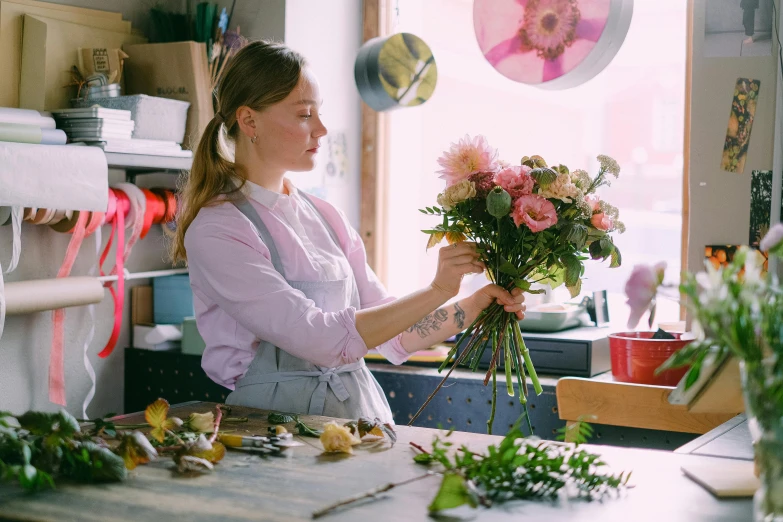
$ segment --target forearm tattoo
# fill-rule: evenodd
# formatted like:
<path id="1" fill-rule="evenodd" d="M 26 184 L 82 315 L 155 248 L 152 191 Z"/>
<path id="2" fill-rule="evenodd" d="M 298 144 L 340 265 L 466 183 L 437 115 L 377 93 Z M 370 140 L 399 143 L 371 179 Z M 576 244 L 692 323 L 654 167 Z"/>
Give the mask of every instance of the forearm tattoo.
<path id="1" fill-rule="evenodd" d="M 443 323 L 448 319 L 448 312 L 443 309 L 439 309 L 428 315 L 419 321 L 406 331 L 411 332 L 416 331 L 421 338 L 425 338 L 433 332 L 431 331 L 438 331 Z"/>
<path id="2" fill-rule="evenodd" d="M 464 310 L 458 305 L 460 304 L 455 303 L 454 306 L 455 307 L 454 318 L 455 323 L 460 329 L 464 329 L 465 314 Z"/>

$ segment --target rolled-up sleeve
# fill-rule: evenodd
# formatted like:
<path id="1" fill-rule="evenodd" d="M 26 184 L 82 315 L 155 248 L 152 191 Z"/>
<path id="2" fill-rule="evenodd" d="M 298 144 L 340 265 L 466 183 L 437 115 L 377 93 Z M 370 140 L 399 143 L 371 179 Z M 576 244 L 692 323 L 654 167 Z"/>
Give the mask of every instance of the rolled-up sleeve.
<path id="1" fill-rule="evenodd" d="M 279 347 L 292 355 L 322 367 L 334 367 L 355 362 L 364 356 L 368 350 L 355 325 L 355 309 L 351 307 L 335 312 L 324 312 L 300 291 L 292 287 L 275 269 L 267 253 L 260 251 L 237 235 L 229 226 L 216 223 L 200 224 L 198 231 L 189 231 L 186 242 L 192 284 L 221 309 L 254 335 Z"/>

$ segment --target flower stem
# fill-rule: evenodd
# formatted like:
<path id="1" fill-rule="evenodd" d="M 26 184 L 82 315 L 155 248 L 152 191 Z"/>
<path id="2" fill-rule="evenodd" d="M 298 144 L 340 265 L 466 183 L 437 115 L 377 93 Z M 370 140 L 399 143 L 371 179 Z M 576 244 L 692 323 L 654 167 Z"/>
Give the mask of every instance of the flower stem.
<path id="1" fill-rule="evenodd" d="M 505 373 L 506 379 L 507 394 L 511 397 L 515 396 L 514 395 L 513 383 L 512 379 L 513 367 L 510 346 L 509 340 L 511 336 L 511 326 L 506 326 L 506 334 L 504 337 Z"/>
<path id="2" fill-rule="evenodd" d="M 531 359 L 528 348 L 526 346 L 520 330 L 518 322 L 514 321 L 513 327 L 515 335 L 525 362 L 526 367 L 535 391 L 536 395 L 540 395 L 543 391 Z"/>
<path id="3" fill-rule="evenodd" d="M 493 381 L 492 395 L 491 412 L 490 417 L 487 422 L 487 433 L 491 435 L 492 433 L 492 426 L 493 426 L 496 409 L 497 397 L 496 369 L 492 369 L 492 383 Z"/>

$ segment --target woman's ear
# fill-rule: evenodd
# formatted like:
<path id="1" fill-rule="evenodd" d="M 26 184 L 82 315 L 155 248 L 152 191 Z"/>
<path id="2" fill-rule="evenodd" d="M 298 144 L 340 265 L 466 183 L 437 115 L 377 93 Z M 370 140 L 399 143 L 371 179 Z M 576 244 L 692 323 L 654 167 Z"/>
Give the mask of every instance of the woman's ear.
<path id="1" fill-rule="evenodd" d="M 253 138 L 258 133 L 256 125 L 256 120 L 257 112 L 246 106 L 242 106 L 236 111 L 237 119 L 237 123 L 241 132 L 249 138 Z"/>

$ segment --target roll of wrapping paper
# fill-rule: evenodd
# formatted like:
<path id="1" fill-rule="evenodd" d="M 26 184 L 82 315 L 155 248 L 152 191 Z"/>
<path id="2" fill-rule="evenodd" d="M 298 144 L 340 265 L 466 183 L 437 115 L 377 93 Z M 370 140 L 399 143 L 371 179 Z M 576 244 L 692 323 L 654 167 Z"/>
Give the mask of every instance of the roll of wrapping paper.
<path id="1" fill-rule="evenodd" d="M 57 145 L 65 145 L 67 141 L 67 137 L 64 131 L 57 129 L 46 129 L 33 125 L 27 125 L 12 123 L 6 123 L 0 122 L 0 141 L 11 142 L 36 144 Z"/>
<path id="2" fill-rule="evenodd" d="M 23 281 L 17 282 L 7 282 L 5 285 L 6 315 L 14 315 L 32 313 L 68 307 L 87 305 L 100 302 L 104 296 L 104 290 L 102 282 L 94 277 L 68 277 L 66 278 Z"/>

